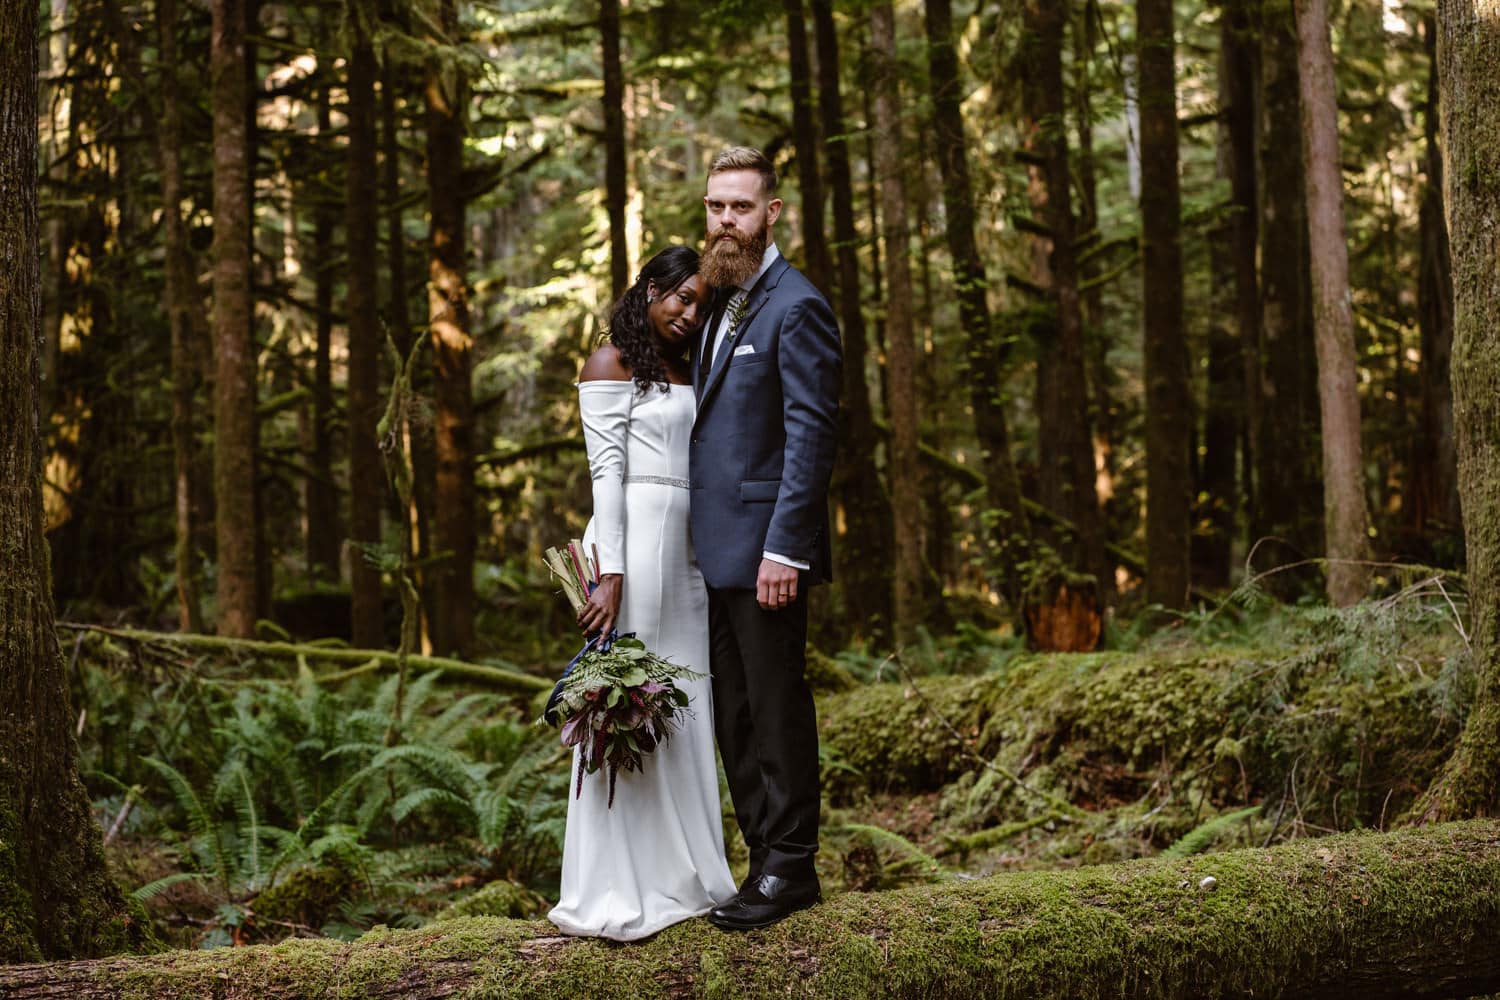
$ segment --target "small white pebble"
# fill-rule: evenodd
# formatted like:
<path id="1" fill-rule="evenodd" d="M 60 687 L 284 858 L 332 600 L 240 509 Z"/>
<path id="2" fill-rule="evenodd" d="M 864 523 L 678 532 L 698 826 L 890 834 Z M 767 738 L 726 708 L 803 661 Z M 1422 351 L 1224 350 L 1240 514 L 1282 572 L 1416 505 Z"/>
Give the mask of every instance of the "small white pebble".
<path id="1" fill-rule="evenodd" d="M 1198 883 L 1199 891 L 1210 892 L 1215 890 L 1217 886 L 1217 879 L 1212 876 L 1206 876 Z"/>

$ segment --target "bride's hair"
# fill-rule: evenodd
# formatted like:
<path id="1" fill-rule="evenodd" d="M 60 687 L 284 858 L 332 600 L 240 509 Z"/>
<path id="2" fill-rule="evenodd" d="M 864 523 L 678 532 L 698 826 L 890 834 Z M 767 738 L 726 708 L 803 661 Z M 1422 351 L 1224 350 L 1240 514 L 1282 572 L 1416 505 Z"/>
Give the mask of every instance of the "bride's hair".
<path id="1" fill-rule="evenodd" d="M 648 315 L 648 286 L 654 284 L 657 296 L 671 295 L 683 281 L 699 272 L 699 254 L 689 246 L 672 246 L 658 253 L 645 264 L 635 282 L 612 307 L 607 324 L 607 339 L 620 353 L 622 363 L 630 371 L 639 391 L 645 392 L 655 383 L 664 392 L 669 391 L 669 380 L 666 366 L 658 351 Z"/>

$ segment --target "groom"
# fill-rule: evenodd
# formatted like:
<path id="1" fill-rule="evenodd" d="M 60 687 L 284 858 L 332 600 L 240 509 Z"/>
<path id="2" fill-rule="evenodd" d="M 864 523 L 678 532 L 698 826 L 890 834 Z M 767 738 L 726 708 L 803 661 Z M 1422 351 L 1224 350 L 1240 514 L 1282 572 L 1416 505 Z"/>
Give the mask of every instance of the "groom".
<path id="1" fill-rule="evenodd" d="M 814 867 L 820 806 L 818 744 L 813 699 L 804 677 L 808 587 L 832 578 L 826 497 L 834 456 L 841 350 L 832 310 L 814 286 L 781 256 L 771 235 L 784 203 L 776 196 L 777 173 L 768 158 L 756 149 L 732 147 L 715 156 L 706 187 L 707 237 L 701 273 L 718 291 L 693 362 L 698 409 L 691 440 L 691 533 L 696 556 L 708 589 L 715 727 L 737 818 L 750 852 L 750 873 L 736 897 L 710 912 L 710 921 L 731 930 L 764 927 L 819 901 L 820 887 Z"/>

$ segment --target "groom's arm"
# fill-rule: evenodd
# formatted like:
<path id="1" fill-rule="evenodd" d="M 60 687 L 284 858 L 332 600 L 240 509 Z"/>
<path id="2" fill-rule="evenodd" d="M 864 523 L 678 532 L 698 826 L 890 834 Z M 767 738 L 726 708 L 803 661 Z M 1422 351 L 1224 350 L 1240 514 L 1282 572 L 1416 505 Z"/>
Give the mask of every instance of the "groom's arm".
<path id="1" fill-rule="evenodd" d="M 782 389 L 785 442 L 782 479 L 763 549 L 797 562 L 811 563 L 818 533 L 823 526 L 826 496 L 835 453 L 841 364 L 841 349 L 833 312 L 821 296 L 811 295 L 795 303 L 784 316 L 777 354 Z"/>

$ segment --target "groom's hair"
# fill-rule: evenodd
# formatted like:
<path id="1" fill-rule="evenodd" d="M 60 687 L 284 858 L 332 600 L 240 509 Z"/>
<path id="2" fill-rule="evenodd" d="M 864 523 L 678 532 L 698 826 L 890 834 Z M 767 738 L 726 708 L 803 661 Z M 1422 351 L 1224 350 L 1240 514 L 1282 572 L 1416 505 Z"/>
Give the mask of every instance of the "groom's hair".
<path id="1" fill-rule="evenodd" d="M 753 170 L 761 176 L 763 191 L 769 196 L 774 196 L 777 186 L 777 173 L 771 161 L 761 150 L 752 147 L 737 146 L 724 149 L 713 158 L 708 172 L 709 176 L 725 172 L 739 170 Z"/>

